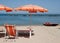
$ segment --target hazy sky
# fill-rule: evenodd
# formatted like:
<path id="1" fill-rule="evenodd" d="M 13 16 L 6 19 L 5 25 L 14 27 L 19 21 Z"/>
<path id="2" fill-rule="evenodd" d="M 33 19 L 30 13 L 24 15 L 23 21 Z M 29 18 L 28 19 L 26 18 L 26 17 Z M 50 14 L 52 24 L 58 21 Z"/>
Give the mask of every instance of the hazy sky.
<path id="1" fill-rule="evenodd" d="M 18 7 L 22 5 L 26 5 L 31 4 L 41 6 L 48 9 L 48 12 L 47 13 L 53 14 L 51 13 L 56 14 L 58 14 L 56 13 L 60 14 L 60 0 L 0 0 L 0 4 L 1 4 L 14 8 Z M 0 13 L 2 12 L 6 13 L 4 11 L 0 11 Z M 13 11 L 13 13 L 14 13 L 14 12 Z"/>

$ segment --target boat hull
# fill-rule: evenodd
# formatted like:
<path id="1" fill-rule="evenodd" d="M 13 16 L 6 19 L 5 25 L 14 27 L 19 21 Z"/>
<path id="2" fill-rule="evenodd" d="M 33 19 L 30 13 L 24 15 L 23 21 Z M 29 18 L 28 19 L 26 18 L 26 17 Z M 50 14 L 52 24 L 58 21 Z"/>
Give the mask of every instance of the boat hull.
<path id="1" fill-rule="evenodd" d="M 49 26 L 57 26 L 59 24 L 44 24 L 42 25 Z"/>

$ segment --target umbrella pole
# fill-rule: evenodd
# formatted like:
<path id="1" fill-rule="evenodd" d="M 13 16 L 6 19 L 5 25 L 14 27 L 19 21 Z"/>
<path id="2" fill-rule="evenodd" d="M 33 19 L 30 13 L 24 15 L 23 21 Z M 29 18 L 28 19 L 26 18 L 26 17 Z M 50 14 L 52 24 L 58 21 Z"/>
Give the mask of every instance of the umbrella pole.
<path id="1" fill-rule="evenodd" d="M 32 23 L 31 25 L 32 21 L 31 19 L 32 17 L 30 12 L 30 26 L 29 26 L 31 30 L 31 27 Z"/>
<path id="2" fill-rule="evenodd" d="M 32 22 L 31 17 L 32 19 L 31 12 L 29 16 L 30 16 L 30 21 L 29 30 L 30 30 L 29 34 L 29 38 L 31 38 L 31 27 L 32 23 L 31 25 Z"/>

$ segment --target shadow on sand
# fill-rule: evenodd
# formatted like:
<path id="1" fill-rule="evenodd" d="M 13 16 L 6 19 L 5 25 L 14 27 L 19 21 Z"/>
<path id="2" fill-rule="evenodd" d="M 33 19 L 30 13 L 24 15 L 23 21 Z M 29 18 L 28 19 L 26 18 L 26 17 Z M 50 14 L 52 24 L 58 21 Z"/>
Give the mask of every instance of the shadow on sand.
<path id="1" fill-rule="evenodd" d="M 20 37 L 29 38 L 30 34 L 28 33 L 18 33 L 17 37 Z M 5 33 L 0 33 L 0 38 L 1 38 L 5 37 Z M 35 33 L 31 33 L 31 36 L 35 35 L 33 34 Z M 7 34 L 6 35 L 7 37 Z"/>

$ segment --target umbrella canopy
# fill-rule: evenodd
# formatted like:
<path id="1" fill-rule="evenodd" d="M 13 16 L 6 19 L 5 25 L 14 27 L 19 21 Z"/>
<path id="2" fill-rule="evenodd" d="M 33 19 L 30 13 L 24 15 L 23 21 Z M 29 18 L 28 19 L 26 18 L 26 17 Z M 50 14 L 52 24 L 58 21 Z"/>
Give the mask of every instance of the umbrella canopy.
<path id="1" fill-rule="evenodd" d="M 17 11 L 19 10 L 24 11 L 28 11 L 30 13 L 42 12 L 48 12 L 48 10 L 40 6 L 32 5 L 26 5 L 22 6 L 14 9 Z"/>
<path id="2" fill-rule="evenodd" d="M 0 10 L 5 10 L 7 12 L 11 12 L 13 9 L 9 7 L 2 5 L 0 5 Z"/>

